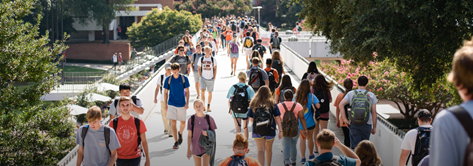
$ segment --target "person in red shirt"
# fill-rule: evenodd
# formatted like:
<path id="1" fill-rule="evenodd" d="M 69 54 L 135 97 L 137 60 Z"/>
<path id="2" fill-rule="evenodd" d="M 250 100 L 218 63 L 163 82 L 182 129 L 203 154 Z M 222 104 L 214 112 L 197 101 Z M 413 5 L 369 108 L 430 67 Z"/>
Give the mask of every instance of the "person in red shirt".
<path id="1" fill-rule="evenodd" d="M 146 156 L 145 166 L 150 166 L 150 160 L 149 156 L 148 145 L 145 132 L 147 131 L 146 127 L 144 123 L 141 119 L 133 117 L 130 112 L 132 108 L 131 104 L 132 102 L 131 98 L 122 96 L 119 100 L 119 107 L 121 111 L 121 115 L 113 120 L 109 125 L 110 127 L 114 128 L 117 134 L 118 139 L 120 143 L 121 147 L 117 149 L 118 158 L 116 162 L 118 166 L 127 165 L 136 166 L 140 165 L 142 151 L 139 147 L 140 139 L 141 139 L 142 146 Z M 138 128 L 139 128 L 139 132 L 137 133 Z"/>
<path id="2" fill-rule="evenodd" d="M 229 166 L 240 165 L 257 166 L 261 166 L 261 165 L 256 159 L 249 157 L 245 157 L 245 154 L 249 152 L 248 145 L 248 141 L 246 137 L 241 133 L 236 133 L 236 138 L 233 143 L 233 147 L 234 155 L 223 160 L 219 165 L 220 166 Z"/>
<path id="3" fill-rule="evenodd" d="M 266 61 L 266 68 L 264 69 L 267 73 L 269 77 L 270 75 L 269 71 L 270 72 L 272 69 L 273 77 L 274 78 L 267 78 L 270 79 L 275 79 L 273 80 L 269 80 L 269 87 L 271 91 L 273 96 L 274 96 L 275 92 L 275 90 L 277 87 L 279 83 L 279 75 L 276 69 L 272 68 L 272 60 L 271 58 L 267 58 Z"/>

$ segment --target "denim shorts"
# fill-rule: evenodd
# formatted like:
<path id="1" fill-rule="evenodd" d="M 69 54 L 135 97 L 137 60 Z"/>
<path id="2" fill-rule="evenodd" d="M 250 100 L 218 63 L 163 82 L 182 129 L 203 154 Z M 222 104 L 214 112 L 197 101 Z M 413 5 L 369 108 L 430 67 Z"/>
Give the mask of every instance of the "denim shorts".
<path id="1" fill-rule="evenodd" d="M 266 141 L 270 141 L 274 139 L 276 137 L 274 136 L 262 136 L 258 134 L 253 133 L 252 136 L 253 139 L 265 139 Z"/>
<path id="2" fill-rule="evenodd" d="M 230 58 L 239 58 L 239 53 L 230 53 Z"/>

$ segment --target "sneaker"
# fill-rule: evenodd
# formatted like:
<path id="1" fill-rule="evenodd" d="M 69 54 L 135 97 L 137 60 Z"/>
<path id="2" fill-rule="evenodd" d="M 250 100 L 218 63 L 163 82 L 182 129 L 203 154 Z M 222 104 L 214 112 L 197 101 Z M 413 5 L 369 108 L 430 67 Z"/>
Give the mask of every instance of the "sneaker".
<path id="1" fill-rule="evenodd" d="M 231 75 L 233 75 L 233 71 L 231 71 Z"/>
<path id="2" fill-rule="evenodd" d="M 168 137 L 173 137 L 173 135 L 171 134 L 169 134 Z"/>
<path id="3" fill-rule="evenodd" d="M 291 163 L 291 166 L 296 166 L 296 163 Z"/>
<path id="4" fill-rule="evenodd" d="M 283 166 L 292 166 L 290 164 L 286 164 Z"/>
<path id="5" fill-rule="evenodd" d="M 177 142 L 175 142 L 173 146 L 173 149 L 178 149 L 179 147 L 179 143 Z"/>
<path id="6" fill-rule="evenodd" d="M 309 155 L 309 160 L 313 160 L 315 157 L 315 155 L 311 155 L 313 156 Z"/>
<path id="7" fill-rule="evenodd" d="M 164 130 L 164 134 L 168 134 L 168 131 L 166 130 Z"/>
<path id="8" fill-rule="evenodd" d="M 181 145 L 183 141 L 182 136 L 182 134 L 178 132 L 178 144 Z"/>
<path id="9" fill-rule="evenodd" d="M 301 160 L 301 164 L 305 164 L 306 160 L 307 159 L 303 158 Z"/>
<path id="10" fill-rule="evenodd" d="M 209 109 L 208 107 L 207 112 L 212 112 L 210 108 Z"/>
<path id="11" fill-rule="evenodd" d="M 198 99 L 200 98 L 200 95 L 199 95 L 195 98 Z"/>

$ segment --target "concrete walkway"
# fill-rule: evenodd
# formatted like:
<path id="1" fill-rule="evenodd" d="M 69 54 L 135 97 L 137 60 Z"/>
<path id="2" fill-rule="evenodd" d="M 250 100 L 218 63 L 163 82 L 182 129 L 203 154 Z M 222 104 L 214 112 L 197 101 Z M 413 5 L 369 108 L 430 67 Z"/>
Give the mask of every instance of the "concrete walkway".
<path id="1" fill-rule="evenodd" d="M 85 67 L 97 69 L 106 71 L 106 70 L 110 69 L 113 65 L 114 64 L 96 64 L 80 63 L 66 63 L 66 66 L 72 66 Z"/>

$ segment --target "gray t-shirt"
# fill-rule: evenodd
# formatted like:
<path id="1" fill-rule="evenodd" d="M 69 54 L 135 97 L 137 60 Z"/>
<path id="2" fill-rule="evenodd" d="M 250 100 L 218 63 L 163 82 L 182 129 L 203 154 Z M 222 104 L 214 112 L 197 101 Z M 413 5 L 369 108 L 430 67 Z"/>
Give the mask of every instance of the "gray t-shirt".
<path id="1" fill-rule="evenodd" d="M 117 100 L 113 100 L 113 101 L 110 106 L 109 113 L 110 114 L 116 116 L 114 117 L 118 117 L 121 113 L 120 109 L 118 108 L 119 106 L 117 102 L 117 107 L 115 107 L 115 101 Z M 137 105 L 135 106 L 142 107 L 142 103 L 140 99 L 137 97 L 136 103 L 133 104 Z M 131 114 L 135 117 L 140 118 L 140 114 L 136 113 L 135 111 L 131 111 Z M 121 97 L 116 97 L 116 99 L 118 99 Z"/>
<path id="2" fill-rule="evenodd" d="M 370 102 L 370 109 L 371 107 L 371 106 L 377 103 L 378 103 L 378 99 L 376 97 L 374 93 L 370 92 L 368 92 L 368 95 L 370 99 L 369 98 Z M 347 100 L 349 105 L 351 105 L 351 102 L 354 96 L 354 90 L 353 90 L 349 92 L 345 95 L 344 99 Z M 370 112 L 369 115 L 369 119 L 367 123 L 367 124 L 372 125 L 372 117 Z M 367 90 L 361 89 L 356 89 L 356 91 L 360 91 L 364 92 Z"/>
<path id="3" fill-rule="evenodd" d="M 106 166 L 110 159 L 110 155 L 105 143 L 104 126 L 103 126 L 97 130 L 94 130 L 89 127 L 84 142 L 85 146 L 83 145 L 82 136 L 81 138 L 83 126 L 78 129 L 76 136 L 76 144 L 84 147 L 83 160 L 82 165 L 88 166 L 86 165 Z M 116 133 L 112 127 L 110 130 L 110 143 L 109 145 L 110 151 L 117 149 L 121 146 L 118 139 Z"/>
<path id="4" fill-rule="evenodd" d="M 192 60 L 194 61 L 193 64 L 194 72 L 198 72 L 198 62 L 201 57 L 205 56 L 205 53 L 202 52 L 201 54 L 195 53 L 193 55 Z"/>
<path id="5" fill-rule="evenodd" d="M 175 55 L 171 60 L 170 63 L 178 63 L 180 66 L 180 71 L 179 73 L 183 74 L 188 75 L 188 72 L 187 67 L 190 63 L 191 65 L 191 61 L 188 56 L 184 55 L 184 56 Z"/>
<path id="6" fill-rule="evenodd" d="M 449 111 L 443 110 L 438 113 L 435 118 L 433 122 L 433 129 L 431 135 L 431 142 L 430 157 L 429 162 L 430 166 L 443 166 L 447 165 L 458 166 L 463 164 L 466 148 L 471 138 L 469 138 L 466 132 L 463 127 L 454 115 Z M 471 100 L 460 104 L 462 108 L 466 109 L 473 118 L 473 100 Z"/>

